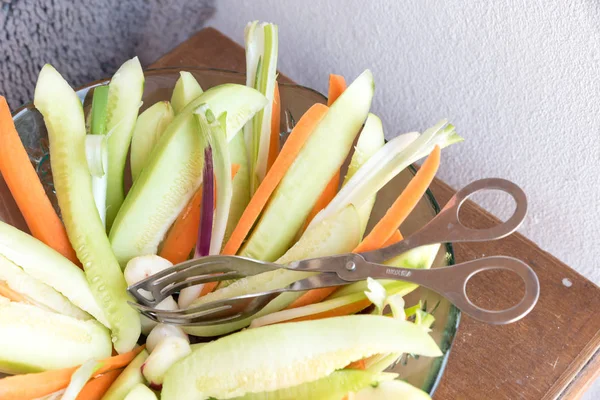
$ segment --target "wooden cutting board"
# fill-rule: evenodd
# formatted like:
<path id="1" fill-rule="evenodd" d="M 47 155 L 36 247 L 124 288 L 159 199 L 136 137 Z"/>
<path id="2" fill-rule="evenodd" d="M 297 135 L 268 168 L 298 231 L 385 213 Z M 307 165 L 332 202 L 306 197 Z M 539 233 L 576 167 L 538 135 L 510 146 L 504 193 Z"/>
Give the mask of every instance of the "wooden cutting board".
<path id="1" fill-rule="evenodd" d="M 600 373 L 600 364 L 600 289 L 592 283 L 520 234 L 515 234 L 501 241 L 455 245 L 456 261 L 476 259 L 485 255 L 508 255 L 521 259 L 534 268 L 540 279 L 541 293 L 538 305 L 524 320 L 505 326 L 489 326 L 463 315 L 459 331 L 455 339 L 445 374 L 434 396 L 435 400 L 474 399 L 577 399 Z M 154 63 L 151 67 L 203 66 L 244 72 L 245 68 L 245 57 L 243 48 L 213 28 L 205 28 Z M 512 278 L 499 274 L 476 277 L 476 288 L 472 297 L 483 304 L 491 298 L 502 303 L 512 300 L 520 288 Z M 473 203 L 468 202 L 461 217 L 467 226 L 492 225 L 497 219 Z M 432 191 L 441 205 L 445 204 L 455 191 L 439 179 L 432 184 Z M 281 74 L 278 79 L 283 82 L 293 82 Z"/>

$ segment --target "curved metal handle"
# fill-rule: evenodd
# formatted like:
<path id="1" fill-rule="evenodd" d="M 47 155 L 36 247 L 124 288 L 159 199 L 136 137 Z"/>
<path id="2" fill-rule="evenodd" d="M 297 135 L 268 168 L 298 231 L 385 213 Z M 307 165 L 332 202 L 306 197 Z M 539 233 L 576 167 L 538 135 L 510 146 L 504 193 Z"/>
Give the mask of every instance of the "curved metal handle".
<path id="1" fill-rule="evenodd" d="M 441 274 L 437 276 L 431 288 L 444 296 L 463 312 L 478 320 L 491 324 L 506 324 L 518 321 L 528 314 L 534 307 L 538 300 L 540 289 L 539 280 L 533 269 L 523 262 L 515 258 L 498 256 L 480 259 L 444 268 L 450 270 L 448 274 Z M 466 290 L 468 281 L 477 274 L 484 271 L 495 269 L 509 270 L 519 275 L 525 284 L 525 294 L 518 304 L 503 310 L 488 310 L 475 305 L 468 296 Z M 439 269 L 429 270 L 431 271 L 439 271 Z"/>
<path id="2" fill-rule="evenodd" d="M 538 277 L 531 267 L 519 260 L 511 257 L 497 256 L 483 258 L 451 266 L 424 270 L 420 269 L 399 268 L 366 262 L 361 256 L 355 255 L 352 261 L 334 271 L 341 278 L 348 281 L 356 281 L 366 279 L 370 277 L 376 279 L 395 279 L 415 283 L 430 288 L 446 298 L 462 311 L 476 319 L 491 324 L 505 324 L 517 321 L 529 313 L 535 305 L 539 297 L 540 287 Z M 525 284 L 525 295 L 517 305 L 500 311 L 484 309 L 474 304 L 469 298 L 466 291 L 468 281 L 476 274 L 484 271 L 495 269 L 509 270 L 519 275 Z"/>
<path id="3" fill-rule="evenodd" d="M 513 182 L 499 178 L 488 178 L 475 181 L 458 191 L 448 202 L 438 215 L 422 228 L 405 240 L 381 249 L 360 254 L 368 261 L 380 263 L 414 248 L 430 244 L 456 242 L 472 242 L 494 240 L 503 238 L 516 231 L 523 221 L 527 212 L 527 199 L 523 190 Z M 467 227 L 460 221 L 459 214 L 460 209 L 468 197 L 481 190 L 499 190 L 507 193 L 513 197 L 516 205 L 514 213 L 508 220 L 490 228 L 476 229 Z"/>

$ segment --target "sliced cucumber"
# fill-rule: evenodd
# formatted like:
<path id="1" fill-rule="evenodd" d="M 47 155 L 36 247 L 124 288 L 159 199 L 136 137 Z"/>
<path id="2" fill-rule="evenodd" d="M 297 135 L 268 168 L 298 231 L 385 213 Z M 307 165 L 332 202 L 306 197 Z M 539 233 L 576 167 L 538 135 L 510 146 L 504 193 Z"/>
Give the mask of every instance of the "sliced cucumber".
<path id="1" fill-rule="evenodd" d="M 349 206 L 341 212 L 306 231 L 302 237 L 278 262 L 285 263 L 303 259 L 343 253 L 351 251 L 360 242 L 360 217 L 353 206 Z M 299 272 L 280 269 L 238 280 L 228 286 L 201 297 L 192 304 L 199 305 L 204 303 L 283 287 L 295 281 L 311 276 L 314 273 Z M 299 297 L 303 293 L 285 293 L 272 301 L 263 309 L 251 317 L 240 321 L 212 326 L 195 326 L 183 327 L 186 332 L 193 335 L 209 337 L 229 333 L 249 325 L 253 319 L 281 310 Z"/>
<path id="2" fill-rule="evenodd" d="M 130 392 L 126 395 L 125 400 L 156 400 L 157 398 L 156 394 L 150 389 L 146 385 L 139 383 L 132 388 Z"/>
<path id="3" fill-rule="evenodd" d="M 134 359 L 123 371 L 106 392 L 102 398 L 102 400 L 121 400 L 125 399 L 128 393 L 138 384 L 144 384 L 145 380 L 141 372 L 141 367 L 149 355 L 148 351 L 142 350 Z"/>
<path id="4" fill-rule="evenodd" d="M 130 159 L 132 178 L 135 183 L 141 171 L 147 163 L 151 152 L 166 128 L 174 118 L 174 111 L 170 103 L 166 101 L 156 103 L 144 111 L 138 118 L 133 133 L 132 138 Z"/>
<path id="5" fill-rule="evenodd" d="M 324 400 L 338 400 L 342 399 L 350 392 L 354 392 L 370 386 L 377 386 L 380 382 L 394 379 L 398 375 L 391 373 L 375 373 L 368 371 L 345 369 L 336 371 L 326 377 L 310 382 L 304 383 L 299 385 L 270 392 L 249 393 L 243 396 L 234 398 L 231 400 L 311 400 L 315 399 Z"/>
<path id="6" fill-rule="evenodd" d="M 138 57 L 134 58 L 125 62 L 117 71 L 110 81 L 106 112 L 105 134 L 109 134 L 108 143 L 108 154 L 109 160 L 107 197 L 107 231 L 109 231 L 121 205 L 124 199 L 124 172 L 126 160 L 144 89 L 144 75 Z"/>
<path id="7" fill-rule="evenodd" d="M 229 398 L 255 392 L 278 390 L 323 378 L 354 361 L 379 353 L 398 352 L 408 352 L 425 356 L 437 357 L 442 354 L 435 342 L 422 328 L 410 322 L 381 316 L 363 315 L 355 315 L 311 321 L 274 325 L 256 329 L 245 330 L 219 339 L 204 346 L 171 367 L 164 377 L 162 399 L 188 399 Z"/>
<path id="8" fill-rule="evenodd" d="M 159 245 L 169 228 L 201 184 L 204 161 L 205 140 L 199 135 L 197 123 L 192 114 L 178 116 L 168 127 L 151 156 L 149 161 L 132 187 L 119 212 L 109 235 L 113 250 L 122 268 L 134 257 L 156 254 Z"/>
<path id="9" fill-rule="evenodd" d="M 180 73 L 180 77 L 177 81 L 174 88 L 171 99 L 171 104 L 175 113 L 178 114 L 192 101 L 201 95 L 203 92 L 202 88 L 190 72 L 182 71 Z"/>
<path id="10" fill-rule="evenodd" d="M 193 113 L 200 106 L 205 103 L 208 105 L 218 119 L 223 113 L 227 113 L 226 118 L 226 129 L 228 141 L 232 139 L 252 116 L 257 112 L 264 108 L 267 103 L 267 99 L 257 91 L 251 88 L 242 85 L 234 84 L 223 84 L 209 89 L 200 96 L 188 104 L 179 114 Z"/>
<path id="11" fill-rule="evenodd" d="M 94 88 L 93 95 L 91 114 L 90 129 L 90 134 L 96 135 L 97 134 L 106 134 L 106 115 L 109 90 L 109 86 L 104 85 Z"/>
<path id="12" fill-rule="evenodd" d="M 343 93 L 330 108 L 309 138 L 273 194 L 264 212 L 245 245 L 239 253 L 243 256 L 272 262 L 283 255 L 306 219 L 315 203 L 335 172 L 340 168 L 347 156 L 355 138 L 367 116 L 374 91 L 374 85 L 371 72 L 366 70 Z"/>
<path id="13" fill-rule="evenodd" d="M 348 170 L 343 182 L 343 186 L 350 179 L 363 164 L 385 144 L 385 138 L 381 121 L 376 115 L 369 113 L 357 142 Z M 361 218 L 362 236 L 367 226 L 372 209 L 376 200 L 376 196 L 374 196 L 358 209 Z"/>
<path id="14" fill-rule="evenodd" d="M 365 388 L 354 395 L 353 400 L 396 400 L 400 399 L 405 400 L 431 400 L 431 397 L 425 392 L 401 380 L 389 380 L 391 381 L 381 382 L 380 384 Z"/>
<path id="15" fill-rule="evenodd" d="M 82 364 L 90 359 L 102 359 L 110 356 L 112 348 L 109 331 L 95 320 L 84 321 L 67 316 L 43 310 L 33 305 L 11 302 L 7 299 L 0 296 L 0 371 L 13 374 L 37 372 L 45 370 L 65 368 Z"/>
<path id="16" fill-rule="evenodd" d="M 0 221 L 0 254 L 22 269 L 29 276 L 53 288 L 67 298 L 73 304 L 94 317 L 109 328 L 108 320 L 95 298 L 86 279 L 84 272 L 74 264 L 53 249 L 31 236 L 10 225 Z"/>
<path id="17" fill-rule="evenodd" d="M 227 224 L 223 243 L 227 243 L 232 233 L 240 219 L 244 211 L 250 200 L 250 180 L 247 154 L 244 141 L 243 132 L 239 131 L 232 139 L 229 143 L 229 147 L 231 163 L 239 165 L 239 169 L 232 182 L 233 190 L 232 200 L 227 221 Z"/>
<path id="18" fill-rule="evenodd" d="M 24 295 L 29 303 L 40 307 L 49 311 L 55 312 L 79 319 L 86 320 L 93 318 L 88 314 L 72 304 L 68 299 L 51 287 L 41 282 L 27 274 L 19 267 L 3 256 L 0 255 L 0 281 L 7 285 L 9 288 L 18 293 Z"/>
<path id="19" fill-rule="evenodd" d="M 133 257 L 151 254 L 156 254 L 158 246 L 169 228 L 201 184 L 205 143 L 199 132 L 192 112 L 202 104 L 207 103 L 215 115 L 222 115 L 225 111 L 227 119 L 226 128 L 228 137 L 231 129 L 234 133 L 265 104 L 264 97 L 253 89 L 240 85 L 227 84 L 209 89 L 185 108 L 168 126 L 151 154 L 148 162 L 133 185 L 122 206 L 110 232 L 110 239 L 114 252 L 122 267 Z"/>
<path id="20" fill-rule="evenodd" d="M 35 90 L 34 103 L 37 109 L 42 113 L 48 132 L 50 146 L 51 164 L 57 197 L 68 236 L 83 266 L 94 297 L 103 310 L 111 328 L 115 350 L 120 353 L 127 352 L 135 346 L 140 334 L 140 316 L 127 302 L 130 298 L 126 291 L 127 286 L 117 261 L 114 255 L 94 203 L 91 184 L 91 177 L 87 164 L 85 152 L 85 128 L 82 105 L 75 92 L 55 69 L 49 65 L 45 65 L 41 70 Z"/>

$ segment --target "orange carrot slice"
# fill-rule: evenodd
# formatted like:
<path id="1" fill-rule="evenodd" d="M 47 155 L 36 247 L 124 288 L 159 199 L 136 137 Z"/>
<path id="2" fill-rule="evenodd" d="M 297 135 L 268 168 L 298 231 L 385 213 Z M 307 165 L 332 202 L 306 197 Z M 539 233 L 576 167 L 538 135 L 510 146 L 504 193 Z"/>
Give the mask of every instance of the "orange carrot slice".
<path id="1" fill-rule="evenodd" d="M 268 159 L 267 167 L 267 171 L 271 168 L 277 157 L 279 153 L 280 127 L 280 115 L 281 111 L 280 96 L 278 84 L 276 80 L 272 107 L 271 130 Z"/>
<path id="2" fill-rule="evenodd" d="M 123 369 L 116 369 L 111 371 L 110 371 L 96 377 L 87 382 L 75 400 L 101 400 L 104 395 L 117 378 L 122 373 Z"/>
<path id="3" fill-rule="evenodd" d="M 79 366 L 57 370 L 53 370 L 37 373 L 18 375 L 7 377 L 0 380 L 0 399 L 27 400 L 45 396 L 66 388 L 71 380 L 72 375 L 79 367 Z M 140 346 L 129 352 L 102 360 L 101 359 L 102 366 L 95 372 L 94 376 L 98 376 L 107 372 L 124 367 L 130 363 L 145 346 Z"/>
<path id="4" fill-rule="evenodd" d="M 34 237 L 51 247 L 73 262 L 80 266 L 79 262 L 67 236 L 66 231 L 60 219 L 54 209 L 42 185 L 17 132 L 6 99 L 0 95 L 0 170 L 31 232 Z"/>
<path id="5" fill-rule="evenodd" d="M 362 360 L 355 361 L 346 366 L 344 369 L 354 369 L 365 370 L 366 368 L 366 364 L 365 360 L 367 359 L 360 359 Z"/>
<path id="6" fill-rule="evenodd" d="M 338 191 L 340 180 L 340 171 L 338 170 L 336 174 L 332 178 L 313 207 L 306 220 L 303 230 L 305 230 L 309 223 L 314 217 L 319 212 L 328 205 L 330 201 L 334 198 Z M 339 75 L 330 74 L 329 79 L 328 106 L 331 106 L 334 102 L 343 92 L 347 86 L 344 77 Z"/>
<path id="7" fill-rule="evenodd" d="M 441 151 L 437 145 L 410 182 L 386 213 L 371 231 L 353 251 L 355 253 L 370 251 L 389 245 L 386 243 L 401 240 L 402 237 L 397 229 L 398 227 L 412 211 L 426 191 L 433 179 L 439 167 Z M 286 309 L 294 308 L 313 304 L 321 301 L 333 293 L 337 288 L 323 288 L 310 290 L 291 303 Z"/>
<path id="8" fill-rule="evenodd" d="M 412 211 L 425 193 L 432 181 L 439 167 L 441 151 L 439 146 L 436 146 L 410 182 L 386 213 L 354 251 L 355 252 L 363 252 L 378 249 L 388 239 Z"/>
<path id="9" fill-rule="evenodd" d="M 197 241 L 198 227 L 200 216 L 202 197 L 202 188 L 199 188 L 187 205 L 177 218 L 171 229 L 166 236 L 161 249 L 158 255 L 164 258 L 175 264 L 185 261 L 189 256 Z M 237 164 L 232 164 L 232 180 L 239 170 L 240 166 Z"/>
<path id="10" fill-rule="evenodd" d="M 325 105 L 319 104 L 315 104 L 304 114 L 295 126 L 272 167 L 268 172 L 250 201 L 223 250 L 222 254 L 229 255 L 235 255 L 249 232 L 256 221 L 271 195 L 303 147 L 306 141 L 317 125 L 326 113 L 328 109 Z"/>
<path id="11" fill-rule="evenodd" d="M 400 231 L 398 230 L 397 230 L 393 232 L 393 233 L 386 241 L 382 247 L 387 247 L 400 241 L 403 240 L 403 237 Z"/>
<path id="12" fill-rule="evenodd" d="M 329 77 L 328 101 L 328 106 L 331 106 L 334 102 L 345 90 L 347 86 L 346 82 L 343 76 L 334 74 L 330 74 Z"/>

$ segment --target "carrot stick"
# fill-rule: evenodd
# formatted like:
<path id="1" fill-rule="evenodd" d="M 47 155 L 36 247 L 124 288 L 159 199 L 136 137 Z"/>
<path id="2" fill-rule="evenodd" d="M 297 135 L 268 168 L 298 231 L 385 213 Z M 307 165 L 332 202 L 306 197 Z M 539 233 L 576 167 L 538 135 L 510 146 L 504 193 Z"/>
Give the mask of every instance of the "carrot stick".
<path id="1" fill-rule="evenodd" d="M 397 228 L 406 218 L 410 214 L 429 186 L 435 175 L 439 166 L 441 150 L 437 145 L 411 181 L 389 209 L 368 235 L 353 251 L 355 253 L 369 251 L 390 245 L 402 239 L 402 236 Z M 334 287 L 309 290 L 289 305 L 286 309 L 290 309 L 317 303 L 321 301 L 333 293 L 338 288 Z"/>
<path id="2" fill-rule="evenodd" d="M 361 359 L 357 361 L 355 361 L 347 365 L 344 369 L 354 369 L 365 370 L 366 368 L 366 364 L 365 359 Z"/>
<path id="3" fill-rule="evenodd" d="M 0 171 L 26 222 L 32 235 L 70 260 L 80 266 L 79 262 L 67 236 L 64 226 L 54 209 L 44 189 L 23 145 L 13 122 L 11 113 L 5 98 L 0 96 L 0 161 Z"/>
<path id="4" fill-rule="evenodd" d="M 246 208 L 223 250 L 221 254 L 230 255 L 235 255 L 263 209 L 271 195 L 303 147 L 308 138 L 329 108 L 321 104 L 315 104 L 303 115 L 294 128 L 273 165 L 266 175 Z"/>
<path id="5" fill-rule="evenodd" d="M 326 187 L 313 207 L 306 220 L 303 230 L 305 230 L 308 225 L 318 212 L 325 208 L 337 193 L 338 191 L 340 179 L 340 171 L 338 170 Z M 331 106 L 334 102 L 343 92 L 347 86 L 344 77 L 339 75 L 330 74 L 329 79 L 328 106 Z"/>
<path id="6" fill-rule="evenodd" d="M 72 375 L 80 366 L 78 366 L 57 370 L 53 370 L 37 373 L 18 375 L 7 377 L 0 380 L 0 399 L 27 400 L 45 396 L 66 388 L 71 380 Z M 135 357 L 145 346 L 139 346 L 130 352 L 101 360 L 102 366 L 95 372 L 94 377 L 112 370 L 122 368 L 129 364 Z"/>
<path id="7" fill-rule="evenodd" d="M 436 146 L 410 182 L 386 213 L 376 225 L 369 234 L 359 245 L 353 252 L 361 252 L 373 250 L 379 248 L 394 232 L 412 211 L 425 193 L 434 178 L 439 166 L 441 151 L 439 146 Z"/>
<path id="8" fill-rule="evenodd" d="M 116 369 L 111 371 L 107 372 L 88 381 L 79 394 L 75 400 L 100 400 L 108 390 L 121 373 L 122 373 L 123 369 Z"/>
<path id="9" fill-rule="evenodd" d="M 189 256 L 196 243 L 198 232 L 198 225 L 200 220 L 200 216 L 202 197 L 202 188 L 199 188 L 190 201 L 178 217 L 164 240 L 163 245 L 159 253 L 160 256 L 175 264 L 185 261 Z M 238 164 L 232 164 L 232 180 L 235 176 L 240 168 Z"/>
<path id="10" fill-rule="evenodd" d="M 267 167 L 267 171 L 271 168 L 276 159 L 279 152 L 280 128 L 280 115 L 281 111 L 280 96 L 278 85 L 278 83 L 276 80 L 272 107 L 271 130 L 268 159 Z"/>
<path id="11" fill-rule="evenodd" d="M 382 247 L 387 247 L 400 241 L 403 240 L 403 237 L 400 231 L 399 230 L 395 230 L 392 235 L 388 238 Z"/>
<path id="12" fill-rule="evenodd" d="M 330 74 L 329 77 L 328 101 L 328 106 L 331 106 L 334 102 L 345 90 L 347 86 L 346 82 L 343 76 L 334 74 Z"/>

